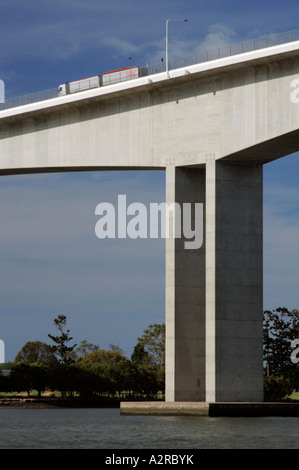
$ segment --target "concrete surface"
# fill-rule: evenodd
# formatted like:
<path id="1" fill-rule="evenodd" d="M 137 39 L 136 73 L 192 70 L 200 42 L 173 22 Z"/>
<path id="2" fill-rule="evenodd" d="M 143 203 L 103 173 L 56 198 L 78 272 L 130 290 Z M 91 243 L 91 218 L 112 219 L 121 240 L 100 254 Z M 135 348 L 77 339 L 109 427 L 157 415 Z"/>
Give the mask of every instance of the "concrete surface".
<path id="1" fill-rule="evenodd" d="M 122 402 L 120 408 L 121 415 L 125 415 L 162 416 L 187 416 L 210 417 L 264 417 L 268 416 L 291 417 L 299 417 L 299 403 L 275 403 L 251 402 L 245 403 L 239 402 L 230 403 L 184 402 Z"/>

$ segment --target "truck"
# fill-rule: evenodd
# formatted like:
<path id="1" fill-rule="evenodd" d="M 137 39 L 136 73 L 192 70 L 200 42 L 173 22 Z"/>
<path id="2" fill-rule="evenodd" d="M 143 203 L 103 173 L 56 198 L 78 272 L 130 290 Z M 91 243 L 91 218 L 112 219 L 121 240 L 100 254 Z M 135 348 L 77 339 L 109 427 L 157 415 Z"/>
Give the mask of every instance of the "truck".
<path id="1" fill-rule="evenodd" d="M 67 82 L 63 84 L 58 87 L 58 95 L 61 96 L 82 91 L 87 90 L 101 86 L 100 85 L 101 79 L 100 75 L 98 75 L 94 76 L 69 82 Z"/>
<path id="2" fill-rule="evenodd" d="M 134 66 L 136 67 L 131 67 L 119 69 L 113 71 L 107 72 L 102 74 L 102 83 L 101 81 L 102 86 L 110 85 L 116 83 L 122 82 L 137 78 L 148 75 L 147 67 L 140 67 Z"/>
<path id="3" fill-rule="evenodd" d="M 103 86 L 106 86 L 125 81 L 148 75 L 148 71 L 147 67 L 143 67 L 133 66 L 134 67 L 129 67 L 115 70 L 98 75 L 65 83 L 66 84 L 59 85 L 58 90 L 58 96 L 62 96 Z"/>

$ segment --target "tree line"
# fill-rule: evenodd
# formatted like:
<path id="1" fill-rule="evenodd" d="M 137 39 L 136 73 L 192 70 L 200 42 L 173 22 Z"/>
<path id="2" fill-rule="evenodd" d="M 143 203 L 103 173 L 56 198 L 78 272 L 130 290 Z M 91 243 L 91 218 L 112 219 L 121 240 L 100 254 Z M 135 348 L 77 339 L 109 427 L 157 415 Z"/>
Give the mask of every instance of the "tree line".
<path id="1" fill-rule="evenodd" d="M 62 396 L 101 397 L 108 397 L 142 399 L 163 397 L 165 389 L 165 324 L 149 325 L 138 340 L 130 359 L 126 358 L 123 351 L 112 343 L 109 350 L 105 350 L 84 340 L 78 345 L 70 345 L 72 338 L 66 326 L 66 317 L 60 314 L 53 322 L 58 331 L 57 335 L 48 335 L 54 344 L 50 345 L 39 341 L 29 342 L 25 344 L 12 363 L 2 365 L 0 369 L 10 369 L 10 376 L 0 375 L 0 392 L 19 392 L 37 390 L 39 395 L 45 390 L 60 391 Z M 299 390 L 299 351 L 297 360 L 291 361 L 291 342 L 299 339 L 299 311 L 280 307 L 272 311 L 266 310 L 264 314 L 263 336 L 264 382 L 264 401 L 280 400 Z"/>
<path id="2" fill-rule="evenodd" d="M 39 398 L 44 390 L 59 391 L 62 397 L 79 396 L 84 398 L 103 397 L 123 398 L 128 397 L 135 399 L 142 398 L 155 398 L 164 396 L 165 383 L 165 325 L 154 324 L 149 326 L 138 340 L 130 360 L 126 358 L 123 351 L 117 346 L 111 343 L 108 350 L 102 349 L 97 345 L 90 344 L 85 340 L 81 341 L 80 345 L 69 343 L 74 339 L 70 336 L 70 332 L 66 327 L 66 316 L 60 314 L 53 322 L 58 331 L 57 335 L 47 335 L 55 343 L 51 345 L 40 341 L 27 342 L 18 353 L 13 363 L 5 363 L 0 369 L 10 369 L 10 374 L 6 376 L 0 374 L 0 392 L 22 392 L 26 391 L 29 397 L 32 390 L 36 390 Z"/>

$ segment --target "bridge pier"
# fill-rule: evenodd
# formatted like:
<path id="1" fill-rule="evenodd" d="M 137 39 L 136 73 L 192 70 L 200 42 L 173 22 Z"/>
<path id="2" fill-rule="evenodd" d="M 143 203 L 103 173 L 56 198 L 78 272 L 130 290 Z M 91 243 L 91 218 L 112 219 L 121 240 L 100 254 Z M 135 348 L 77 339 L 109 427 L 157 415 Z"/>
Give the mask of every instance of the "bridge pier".
<path id="1" fill-rule="evenodd" d="M 166 401 L 203 401 L 210 402 L 263 401 L 263 353 L 262 349 L 263 333 L 263 265 L 262 234 L 263 222 L 262 165 L 241 164 L 219 161 L 206 162 L 205 168 L 186 168 L 170 167 L 166 169 L 166 202 L 203 202 L 205 211 L 204 242 L 202 247 L 196 250 L 185 249 L 183 238 L 170 238 L 166 240 Z"/>

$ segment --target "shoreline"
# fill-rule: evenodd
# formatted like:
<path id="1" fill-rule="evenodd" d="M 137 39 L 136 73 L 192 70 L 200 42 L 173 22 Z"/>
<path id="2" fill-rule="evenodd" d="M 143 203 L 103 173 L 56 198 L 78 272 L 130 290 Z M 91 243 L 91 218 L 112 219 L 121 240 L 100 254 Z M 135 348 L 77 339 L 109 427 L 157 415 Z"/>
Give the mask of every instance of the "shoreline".
<path id="1" fill-rule="evenodd" d="M 92 398 L 68 397 L 64 398 L 58 397 L 43 397 L 39 398 L 35 397 L 19 397 L 16 396 L 12 397 L 0 397 L 0 409 L 27 408 L 27 409 L 38 408 L 42 409 L 53 408 L 120 408 L 121 399 Z"/>
<path id="2" fill-rule="evenodd" d="M 149 401 L 136 400 L 136 401 L 111 398 L 96 397 L 92 398 L 70 397 L 63 398 L 59 397 L 27 397 L 14 396 L 10 397 L 0 397 L 0 409 L 84 409 L 99 408 L 106 409 L 110 408 L 119 409 L 121 415 L 134 415 L 187 416 L 234 417 L 264 417 L 268 416 L 287 417 L 299 417 L 299 400 L 289 400 L 278 402 L 242 403 L 216 403 L 194 402 L 169 402 L 153 400 Z"/>

